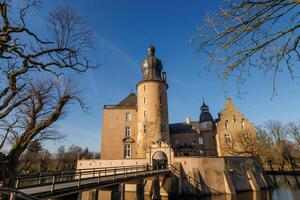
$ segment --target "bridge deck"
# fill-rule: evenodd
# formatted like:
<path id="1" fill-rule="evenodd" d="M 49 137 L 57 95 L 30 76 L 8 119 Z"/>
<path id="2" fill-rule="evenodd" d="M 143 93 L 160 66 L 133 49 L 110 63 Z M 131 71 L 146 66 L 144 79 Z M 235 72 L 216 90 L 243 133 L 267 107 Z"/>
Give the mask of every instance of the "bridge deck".
<path id="1" fill-rule="evenodd" d="M 77 192 L 99 188 L 109 187 L 111 186 L 130 181 L 163 174 L 167 173 L 171 170 L 169 168 L 163 169 L 154 169 L 148 166 L 131 166 L 127 167 L 121 167 L 100 169 L 86 170 L 81 170 L 76 172 L 66 173 L 55 173 L 43 175 L 36 174 L 30 175 L 23 175 L 19 176 L 18 180 L 17 189 L 22 192 L 30 195 L 42 198 L 51 197 L 56 197 L 74 193 L 79 193 Z"/>

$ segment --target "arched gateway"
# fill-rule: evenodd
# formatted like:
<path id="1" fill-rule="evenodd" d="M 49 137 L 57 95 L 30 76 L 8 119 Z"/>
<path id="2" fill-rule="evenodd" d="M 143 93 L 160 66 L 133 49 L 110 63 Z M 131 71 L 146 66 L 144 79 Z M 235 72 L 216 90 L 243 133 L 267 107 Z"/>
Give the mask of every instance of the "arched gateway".
<path id="1" fill-rule="evenodd" d="M 168 165 L 168 158 L 166 154 L 162 151 L 158 151 L 154 153 L 152 157 L 152 162 L 154 169 L 166 169 Z"/>

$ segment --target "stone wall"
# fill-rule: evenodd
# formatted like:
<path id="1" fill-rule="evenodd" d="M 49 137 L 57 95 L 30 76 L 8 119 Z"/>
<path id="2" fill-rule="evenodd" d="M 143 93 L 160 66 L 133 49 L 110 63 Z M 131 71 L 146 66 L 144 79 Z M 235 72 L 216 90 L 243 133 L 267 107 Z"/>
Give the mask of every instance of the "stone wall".
<path id="1" fill-rule="evenodd" d="M 269 187 L 268 178 L 266 174 L 265 174 L 261 165 L 255 158 L 239 157 L 175 157 L 174 160 L 173 165 L 178 170 L 180 175 L 179 179 L 181 187 L 177 190 L 185 194 L 222 193 L 234 194 L 238 192 L 254 190 L 258 190 Z M 195 186 L 194 190 L 192 186 Z"/>
<path id="2" fill-rule="evenodd" d="M 216 125 L 217 130 L 216 139 L 217 146 L 218 156 L 230 156 L 234 155 L 245 156 L 249 156 L 248 154 L 242 153 L 244 148 L 249 148 L 245 144 L 245 139 L 247 144 L 251 144 L 256 138 L 255 128 L 253 124 L 235 107 L 231 99 L 228 98 L 224 109 Z M 226 138 L 227 135 L 227 140 Z"/>
<path id="3" fill-rule="evenodd" d="M 168 114 L 167 95 L 167 84 L 163 81 L 156 80 L 158 81 L 150 80 L 152 81 L 144 81 L 140 82 L 137 86 L 137 102 L 138 108 L 137 117 L 138 121 L 137 125 L 138 133 L 137 139 L 138 153 L 138 158 L 145 158 L 147 150 L 152 143 L 161 140 L 169 144 L 170 143 L 169 132 Z"/>
<path id="4" fill-rule="evenodd" d="M 102 159 L 124 159 L 124 143 L 131 143 L 131 157 L 136 159 L 137 155 L 137 147 L 136 143 L 137 133 L 137 115 L 136 108 L 125 108 L 127 107 L 122 108 L 116 107 L 118 108 L 104 108 L 103 111 L 102 135 L 101 154 Z M 130 127 L 131 131 L 130 137 L 125 137 L 125 128 L 126 126 Z M 126 122 L 125 118 L 127 112 L 131 114 L 131 120 Z"/>

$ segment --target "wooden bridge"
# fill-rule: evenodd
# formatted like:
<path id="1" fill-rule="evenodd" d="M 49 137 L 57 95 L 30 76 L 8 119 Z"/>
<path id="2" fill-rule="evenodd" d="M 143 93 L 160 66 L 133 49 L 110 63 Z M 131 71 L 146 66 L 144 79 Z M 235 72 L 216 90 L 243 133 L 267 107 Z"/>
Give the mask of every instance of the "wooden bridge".
<path id="1" fill-rule="evenodd" d="M 171 167 L 167 166 L 163 168 L 156 169 L 151 166 L 145 165 L 138 166 L 133 166 L 103 168 L 87 169 L 83 169 L 75 171 L 67 171 L 47 173 L 22 174 L 17 177 L 15 188 L 10 190 L 8 189 L 0 191 L 3 193 L 10 193 L 10 200 L 14 200 L 17 196 L 18 199 L 28 199 L 42 199 L 55 198 L 72 194 L 79 193 L 83 191 L 95 189 L 106 188 L 130 181 L 138 180 L 155 176 L 163 175 L 171 171 Z"/>

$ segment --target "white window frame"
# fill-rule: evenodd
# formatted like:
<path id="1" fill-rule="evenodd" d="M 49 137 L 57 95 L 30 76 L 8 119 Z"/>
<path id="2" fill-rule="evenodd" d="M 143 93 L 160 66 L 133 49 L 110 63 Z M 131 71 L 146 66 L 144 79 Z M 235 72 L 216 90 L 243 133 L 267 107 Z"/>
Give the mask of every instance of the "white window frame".
<path id="1" fill-rule="evenodd" d="M 125 129 L 125 137 L 127 137 L 131 135 L 131 127 L 130 126 L 126 126 Z"/>
<path id="2" fill-rule="evenodd" d="M 203 139 L 203 137 L 199 137 L 198 139 L 198 143 L 199 145 L 203 145 L 204 144 Z"/>
<path id="3" fill-rule="evenodd" d="M 131 115 L 131 113 L 126 113 L 125 116 L 125 121 L 131 121 L 132 120 Z"/>
<path id="4" fill-rule="evenodd" d="M 131 158 L 131 144 L 127 143 L 125 143 L 124 146 L 124 157 L 127 158 Z"/>

